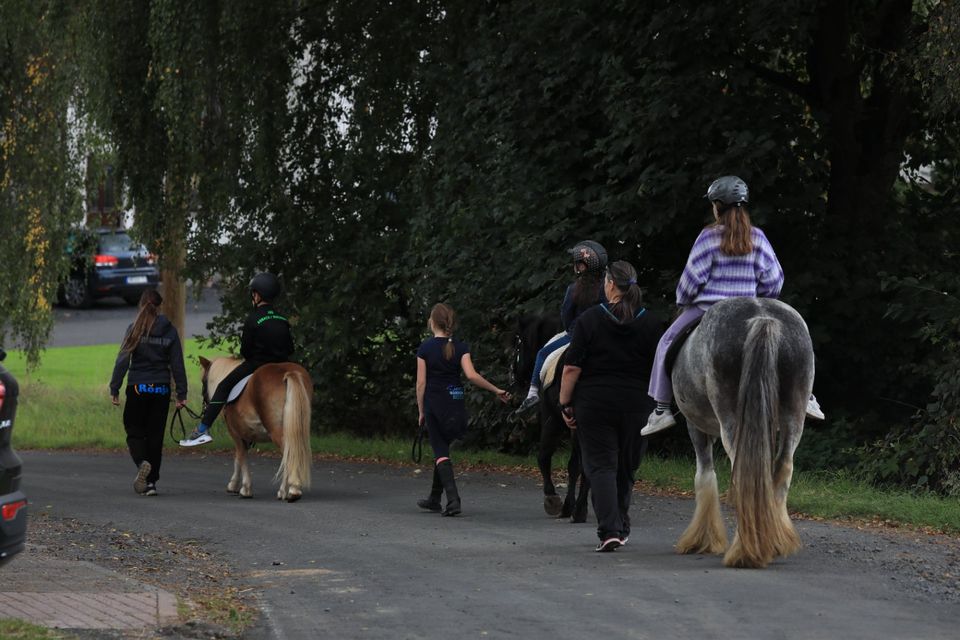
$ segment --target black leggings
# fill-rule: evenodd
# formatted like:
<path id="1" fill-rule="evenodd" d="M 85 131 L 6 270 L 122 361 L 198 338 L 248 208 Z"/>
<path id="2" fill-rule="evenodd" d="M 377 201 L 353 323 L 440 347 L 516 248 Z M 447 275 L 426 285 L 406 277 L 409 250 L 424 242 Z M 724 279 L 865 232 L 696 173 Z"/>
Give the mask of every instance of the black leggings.
<path id="1" fill-rule="evenodd" d="M 462 438 L 465 434 L 467 426 L 467 415 L 461 389 L 461 399 L 454 399 L 446 392 L 427 392 L 424 401 L 425 417 L 430 443 L 436 460 L 450 457 L 450 446 L 453 441 Z"/>
<path id="2" fill-rule="evenodd" d="M 645 450 L 645 440 L 639 434 L 648 414 L 611 411 L 589 406 L 576 406 L 577 434 L 582 453 L 582 461 L 585 473 L 590 482 L 592 500 L 598 523 L 598 537 L 602 540 L 612 536 L 619 537 L 630 535 L 629 508 L 631 501 L 636 469 Z"/>
<path id="3" fill-rule="evenodd" d="M 123 412 L 123 419 L 128 449 L 135 465 L 139 466 L 144 460 L 150 462 L 151 470 L 146 479 L 148 483 L 157 483 L 162 460 L 162 450 L 166 421 L 170 404 L 170 394 L 153 394 L 137 393 L 134 386 L 128 385 L 126 392 L 126 400 Z"/>
<path id="4" fill-rule="evenodd" d="M 228 396 L 233 387 L 243 378 L 251 374 L 258 368 L 266 363 L 244 360 L 237 367 L 225 376 L 223 380 L 219 383 L 208 403 L 201 418 L 201 423 L 209 427 L 213 424 L 225 405 Z"/>

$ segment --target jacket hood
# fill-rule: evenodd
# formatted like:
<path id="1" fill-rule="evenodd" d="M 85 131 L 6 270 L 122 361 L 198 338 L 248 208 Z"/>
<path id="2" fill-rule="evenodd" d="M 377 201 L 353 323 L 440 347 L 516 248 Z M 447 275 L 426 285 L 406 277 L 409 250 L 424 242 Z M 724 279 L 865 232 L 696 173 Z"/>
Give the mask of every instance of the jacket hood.
<path id="1" fill-rule="evenodd" d="M 150 335 L 155 336 L 161 336 L 167 333 L 172 326 L 172 324 L 167 317 L 160 313 L 155 320 L 150 332 Z"/>

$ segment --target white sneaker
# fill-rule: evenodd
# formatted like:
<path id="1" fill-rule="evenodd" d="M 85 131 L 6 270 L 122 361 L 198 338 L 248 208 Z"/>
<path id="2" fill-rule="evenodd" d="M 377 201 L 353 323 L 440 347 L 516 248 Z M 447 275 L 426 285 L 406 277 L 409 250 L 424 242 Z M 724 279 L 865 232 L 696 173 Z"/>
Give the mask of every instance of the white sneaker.
<path id="1" fill-rule="evenodd" d="M 806 407 L 806 416 L 813 419 L 820 420 L 824 420 L 825 416 L 821 409 L 819 404 L 815 397 L 811 394 Z"/>
<path id="2" fill-rule="evenodd" d="M 650 414 L 647 425 L 642 428 L 641 432 L 641 436 L 647 436 L 668 428 L 674 426 L 676 422 L 674 415 L 669 409 L 660 414 L 655 411 Z"/>
<path id="3" fill-rule="evenodd" d="M 204 444 L 212 441 L 212 438 L 209 434 L 209 432 L 202 432 L 202 433 L 195 431 L 190 437 L 184 440 L 180 440 L 179 445 L 185 447 L 191 447 Z"/>

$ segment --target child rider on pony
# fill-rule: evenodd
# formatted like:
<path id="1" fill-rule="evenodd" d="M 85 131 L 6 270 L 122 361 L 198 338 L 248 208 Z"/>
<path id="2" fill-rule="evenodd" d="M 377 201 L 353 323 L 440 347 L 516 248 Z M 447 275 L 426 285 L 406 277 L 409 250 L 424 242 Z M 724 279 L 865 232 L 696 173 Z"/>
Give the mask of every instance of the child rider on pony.
<path id="1" fill-rule="evenodd" d="M 269 363 L 288 362 L 294 349 L 288 321 L 273 309 L 272 303 L 281 291 L 279 280 L 272 273 L 259 273 L 252 278 L 249 285 L 251 298 L 254 308 L 247 317 L 242 331 L 240 353 L 244 360 L 220 382 L 203 413 L 200 424 L 189 438 L 180 441 L 180 446 L 189 447 L 205 444 L 213 440 L 208 430 L 223 408 L 230 391 L 238 382 L 261 366 Z"/>

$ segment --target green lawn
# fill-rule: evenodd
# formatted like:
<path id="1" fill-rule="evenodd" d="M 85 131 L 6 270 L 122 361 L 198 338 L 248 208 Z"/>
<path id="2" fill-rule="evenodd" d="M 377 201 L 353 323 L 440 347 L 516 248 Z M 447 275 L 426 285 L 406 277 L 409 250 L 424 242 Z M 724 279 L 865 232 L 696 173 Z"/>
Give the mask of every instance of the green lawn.
<path id="1" fill-rule="evenodd" d="M 21 353 L 10 353 L 4 365 L 17 377 L 21 385 L 20 403 L 13 440 L 17 449 L 71 449 L 94 448 L 124 450 L 125 442 L 120 409 L 111 406 L 108 387 L 117 346 L 51 348 L 44 354 L 41 366 L 27 374 Z M 943 498 L 933 494 L 879 489 L 860 482 L 848 473 L 807 472 L 795 474 L 789 500 L 791 509 L 814 517 L 876 521 L 891 524 L 906 524 L 956 534 L 960 533 L 960 501 Z M 361 439 L 345 433 L 326 433 L 312 437 L 313 452 L 328 456 L 409 464 L 410 441 L 406 439 Z M 644 486 L 669 491 L 692 492 L 694 465 L 692 460 L 649 457 L 641 465 L 638 476 Z M 457 458 L 460 465 L 484 465 L 527 473 L 537 469 L 534 456 L 513 456 L 487 451 L 458 451 Z M 190 390 L 188 405 L 195 409 L 201 407 L 198 356 L 215 357 L 223 352 L 202 350 L 194 340 L 185 343 Z M 214 426 L 215 441 L 204 449 L 232 450 L 232 444 L 221 424 Z M 728 485 L 728 466 L 723 458 L 718 465 L 721 489 Z M 558 469 L 564 464 L 563 455 L 554 457 Z M 167 449 L 177 447 L 168 438 Z"/>

